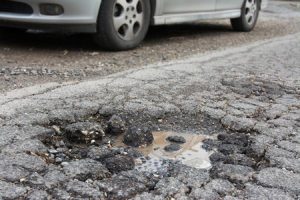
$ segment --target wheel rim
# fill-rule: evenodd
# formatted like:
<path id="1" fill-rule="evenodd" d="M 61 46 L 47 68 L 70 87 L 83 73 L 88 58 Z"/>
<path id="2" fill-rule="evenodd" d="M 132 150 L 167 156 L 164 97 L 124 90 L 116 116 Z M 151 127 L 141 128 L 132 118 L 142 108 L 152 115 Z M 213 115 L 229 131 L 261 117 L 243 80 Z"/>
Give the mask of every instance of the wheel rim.
<path id="1" fill-rule="evenodd" d="M 138 35 L 142 28 L 144 16 L 144 6 L 141 0 L 116 0 L 114 7 L 113 16 L 113 22 L 115 30 L 120 38 L 121 38 L 128 41 L 135 39 Z"/>
<path id="2" fill-rule="evenodd" d="M 255 22 L 257 15 L 258 8 L 257 4 L 257 0 L 246 0 L 245 11 L 245 16 L 246 22 L 250 25 L 251 25 Z"/>

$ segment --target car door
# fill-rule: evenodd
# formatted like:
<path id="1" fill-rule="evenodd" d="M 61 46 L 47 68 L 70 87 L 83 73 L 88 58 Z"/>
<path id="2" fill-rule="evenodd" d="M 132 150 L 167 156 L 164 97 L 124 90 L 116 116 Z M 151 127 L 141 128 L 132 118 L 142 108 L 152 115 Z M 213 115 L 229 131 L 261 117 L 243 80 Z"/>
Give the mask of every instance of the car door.
<path id="1" fill-rule="evenodd" d="M 188 13 L 192 13 L 206 11 L 214 11 L 215 9 L 216 4 L 216 0 L 162 0 L 163 9 L 163 13 L 166 14 L 171 14 Z"/>
<path id="2" fill-rule="evenodd" d="M 216 0 L 216 10 L 220 11 L 221 10 L 232 10 L 241 9 L 241 8 L 243 4 L 244 0 Z"/>

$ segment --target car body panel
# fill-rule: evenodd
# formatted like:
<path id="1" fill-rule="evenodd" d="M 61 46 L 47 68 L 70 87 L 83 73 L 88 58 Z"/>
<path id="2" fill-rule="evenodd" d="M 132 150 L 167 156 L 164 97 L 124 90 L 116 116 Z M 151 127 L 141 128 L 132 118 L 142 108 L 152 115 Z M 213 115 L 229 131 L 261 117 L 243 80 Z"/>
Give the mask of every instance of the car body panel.
<path id="1" fill-rule="evenodd" d="M 155 25 L 170 24 L 175 24 L 191 22 L 207 19 L 216 19 L 231 18 L 235 18 L 240 17 L 243 0 L 188 0 L 184 1 L 180 0 L 157 0 L 158 2 L 160 12 L 155 14 L 153 22 Z"/>
<path id="2" fill-rule="evenodd" d="M 99 9 L 101 4 L 101 0 L 50 0 L 52 1 L 46 0 L 17 0 L 17 2 L 21 2 L 25 3 L 29 5 L 33 8 L 33 14 L 20 14 L 8 13 L 0 12 L 0 20 L 12 21 L 17 22 L 33 23 L 56 24 L 89 24 L 96 23 Z M 40 14 L 39 9 L 39 5 L 43 3 L 48 3 L 57 4 L 61 5 L 64 9 L 64 14 L 56 16 L 48 16 Z M 0 5 L 2 1 L 0 0 Z"/>
<path id="3" fill-rule="evenodd" d="M 164 3 L 160 4 L 163 6 L 163 14 L 190 13 L 200 12 L 205 11 L 214 11 L 215 9 L 216 4 L 216 0 L 171 0 L 160 0 Z"/>
<path id="4" fill-rule="evenodd" d="M 27 28 L 41 27 L 42 29 L 47 28 L 53 28 L 53 30 L 62 30 L 80 32 L 97 32 L 96 24 L 97 25 L 98 14 L 102 0 L 13 0 L 13 1 L 26 3 L 32 7 L 34 12 L 31 14 L 19 14 L 3 12 L 0 11 L 0 26 L 9 26 Z M 240 17 L 242 5 L 245 0 L 154 0 L 156 5 L 152 21 L 152 25 L 172 24 L 192 22 L 205 19 L 235 18 Z M 52 3 L 62 5 L 64 9 L 64 14 L 57 16 L 50 16 L 42 15 L 39 10 L 39 3 Z M 266 6 L 268 0 L 262 0 L 262 7 Z M 68 27 L 72 27 L 69 30 Z"/>
<path id="5" fill-rule="evenodd" d="M 265 9 L 267 7 L 268 3 L 269 0 L 262 0 L 261 3 L 261 9 Z"/>
<path id="6" fill-rule="evenodd" d="M 190 13 L 170 14 L 158 16 L 154 16 L 154 18 L 153 22 L 155 25 L 174 24 L 179 24 L 184 23 L 195 22 L 200 20 L 217 19 L 236 18 L 240 16 L 241 12 L 240 8 L 235 10 L 216 11 L 204 12 Z"/>
<path id="7" fill-rule="evenodd" d="M 240 9 L 242 6 L 244 1 L 242 0 L 216 0 L 216 9 L 217 11 L 222 10 L 231 10 Z"/>
<path id="8" fill-rule="evenodd" d="M 236 18 L 240 17 L 241 13 L 241 9 L 245 0 L 211 0 L 209 5 L 207 0 L 195 0 L 191 1 L 192 5 L 189 5 L 195 8 L 193 9 L 188 9 L 187 8 L 188 12 L 181 12 L 180 8 L 174 9 L 178 12 L 170 12 L 170 9 L 164 8 L 176 0 L 157 0 L 158 9 L 156 10 L 153 22 L 154 25 L 173 24 L 187 23 L 201 20 L 216 19 Z M 262 0 L 262 8 L 265 8 L 267 6 L 268 0 Z M 198 8 L 197 5 L 198 1 L 203 7 L 208 6 L 205 8 Z M 211 9 L 212 4 L 214 4 L 214 10 Z M 187 1 L 180 1 L 184 4 Z M 167 1 L 169 4 L 164 3 Z M 194 11 L 198 9 L 200 11 Z M 193 10 L 193 12 L 190 11 Z"/>

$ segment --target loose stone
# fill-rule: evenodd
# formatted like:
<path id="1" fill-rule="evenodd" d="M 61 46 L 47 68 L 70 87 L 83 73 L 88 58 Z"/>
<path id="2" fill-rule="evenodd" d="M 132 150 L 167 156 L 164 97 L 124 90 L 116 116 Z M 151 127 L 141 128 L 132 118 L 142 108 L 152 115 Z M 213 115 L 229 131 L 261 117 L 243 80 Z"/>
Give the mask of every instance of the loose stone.
<path id="1" fill-rule="evenodd" d="M 125 128 L 125 123 L 122 119 L 122 118 L 116 115 L 113 115 L 110 119 L 107 126 L 108 126 L 106 132 L 110 134 L 115 135 L 123 134 L 125 132 L 126 126 Z"/>
<path id="2" fill-rule="evenodd" d="M 166 146 L 165 145 L 164 150 L 168 152 L 172 152 L 179 151 L 181 148 L 182 147 L 178 144 L 171 144 Z"/>
<path id="3" fill-rule="evenodd" d="M 183 144 L 184 143 L 186 143 L 186 139 L 184 137 L 180 136 L 171 136 L 167 137 L 167 140 L 171 142 Z"/>
<path id="4" fill-rule="evenodd" d="M 151 145 L 154 139 L 152 132 L 147 128 L 143 128 L 131 127 L 125 134 L 124 139 L 124 143 L 130 146 L 137 147 L 146 146 Z"/>

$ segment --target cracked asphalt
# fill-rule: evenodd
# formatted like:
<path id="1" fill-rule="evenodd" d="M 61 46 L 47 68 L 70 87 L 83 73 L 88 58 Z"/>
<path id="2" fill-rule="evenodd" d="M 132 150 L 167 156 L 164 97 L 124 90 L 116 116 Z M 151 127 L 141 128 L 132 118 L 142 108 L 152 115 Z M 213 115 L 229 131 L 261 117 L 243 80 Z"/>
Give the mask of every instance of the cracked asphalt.
<path id="1" fill-rule="evenodd" d="M 289 16 L 282 13 L 298 9 L 290 3 L 275 1 L 265 12 L 263 20 L 273 20 L 279 16 L 287 21 L 292 20 L 285 32 L 265 40 L 253 40 L 243 44 L 239 43 L 234 47 L 217 49 L 208 53 L 194 54 L 187 57 L 180 55 L 181 59 L 142 67 L 123 68 L 96 79 L 61 83 L 55 82 L 30 82 L 28 87 L 13 90 L 9 89 L 0 95 L 0 200 L 15 199 L 102 199 L 163 200 L 167 199 L 184 200 L 194 199 L 215 200 L 259 199 L 264 200 L 300 200 L 300 32 L 289 29 L 297 24 L 298 12 L 290 12 Z M 189 134 L 206 136 L 201 147 L 210 152 L 211 167 L 204 169 L 190 167 L 178 161 L 163 159 L 154 162 L 155 170 L 140 170 L 141 163 L 150 162 L 150 158 L 140 152 L 141 148 L 129 147 L 149 144 L 154 141 L 151 133 L 156 131 L 175 132 L 179 136 Z M 117 146 L 121 137 L 129 146 Z M 278 5 L 289 5 L 281 9 Z"/>
<path id="2" fill-rule="evenodd" d="M 0 96 L 0 121 L 1 125 L 0 138 L 0 198 L 5 199 L 226 199 L 299 199 L 300 191 L 300 139 L 300 33 L 290 35 L 222 51 L 217 51 L 208 55 L 195 56 L 184 60 L 130 70 L 104 77 L 98 80 L 75 83 L 40 85 L 7 93 Z M 146 127 L 154 131 L 160 130 L 207 135 L 213 137 L 204 141 L 203 147 L 214 152 L 210 157 L 212 165 L 211 169 L 197 169 L 183 165 L 179 162 L 167 161 L 154 173 L 145 171 L 141 172 L 132 167 L 132 160 L 141 156 L 135 149 L 114 147 L 114 143 L 105 143 L 106 138 L 113 139 L 106 127 L 111 116 L 117 116 L 124 121 L 124 127 Z M 106 135 L 101 143 L 95 145 L 89 144 L 78 150 L 70 141 L 61 140 L 59 144 L 53 143 L 53 138 L 65 137 L 69 130 L 84 127 L 95 127 L 93 123 L 98 124 L 99 133 L 102 127 Z M 73 152 L 62 157 L 56 155 L 62 152 Z"/>

